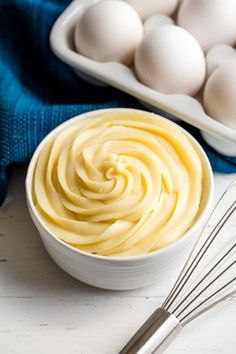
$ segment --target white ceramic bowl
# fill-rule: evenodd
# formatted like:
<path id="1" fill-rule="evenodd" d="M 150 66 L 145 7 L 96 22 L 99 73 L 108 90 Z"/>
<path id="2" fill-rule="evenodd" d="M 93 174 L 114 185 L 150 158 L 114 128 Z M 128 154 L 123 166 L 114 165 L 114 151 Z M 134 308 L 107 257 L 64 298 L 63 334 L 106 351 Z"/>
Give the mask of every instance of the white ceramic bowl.
<path id="1" fill-rule="evenodd" d="M 26 194 L 29 211 L 33 221 L 48 252 L 56 263 L 65 271 L 74 277 L 88 284 L 105 289 L 124 290 L 145 287 L 163 279 L 167 273 L 171 271 L 183 261 L 189 244 L 199 235 L 203 224 L 209 214 L 213 196 L 214 184 L 212 170 L 209 162 L 204 152 L 195 139 L 186 132 L 191 140 L 201 159 L 204 173 L 204 184 L 203 193 L 199 215 L 197 220 L 193 226 L 188 230 L 182 238 L 165 248 L 147 255 L 121 258 L 115 257 L 111 258 L 90 254 L 76 249 L 62 241 L 48 229 L 36 209 L 33 202 L 32 195 L 32 182 L 36 163 L 41 150 L 43 146 L 53 134 L 71 124 L 72 121 L 100 115 L 106 112 L 136 111 L 129 109 L 105 109 L 82 114 L 67 121 L 56 128 L 40 143 L 33 156 L 29 165 L 26 180 Z"/>

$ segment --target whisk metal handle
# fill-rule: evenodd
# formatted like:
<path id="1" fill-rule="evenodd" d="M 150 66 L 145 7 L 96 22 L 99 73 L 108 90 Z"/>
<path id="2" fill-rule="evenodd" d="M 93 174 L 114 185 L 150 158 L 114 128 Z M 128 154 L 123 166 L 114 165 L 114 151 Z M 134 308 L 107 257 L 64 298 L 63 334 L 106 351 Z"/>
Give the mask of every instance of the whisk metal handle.
<path id="1" fill-rule="evenodd" d="M 166 310 L 162 308 L 158 308 L 148 319 L 143 325 L 136 333 L 127 344 L 120 352 L 119 354 L 160 354 L 164 352 L 164 351 L 175 338 L 181 330 L 182 326 L 178 319 L 173 315 Z"/>

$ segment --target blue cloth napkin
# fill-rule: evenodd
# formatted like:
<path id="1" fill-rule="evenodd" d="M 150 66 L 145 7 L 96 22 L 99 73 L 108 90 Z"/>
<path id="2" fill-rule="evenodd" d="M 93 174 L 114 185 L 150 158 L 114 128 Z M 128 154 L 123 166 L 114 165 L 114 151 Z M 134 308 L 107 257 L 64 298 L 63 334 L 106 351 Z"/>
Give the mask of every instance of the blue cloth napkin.
<path id="1" fill-rule="evenodd" d="M 54 22 L 59 15 L 70 2 L 69 0 L 0 0 L 0 204 L 5 198 L 9 174 L 13 165 L 27 162 L 38 144 L 49 131 L 62 122 L 71 117 L 82 112 L 107 107 L 140 107 L 136 100 L 112 88 L 99 88 L 88 84 L 77 78 L 71 69 L 57 59 L 50 50 L 49 43 L 49 32 Z M 214 170 L 227 173 L 236 172 L 236 158 L 227 158 L 217 153 L 204 142 L 197 130 L 187 126 L 191 133 L 196 136 L 208 154 Z"/>

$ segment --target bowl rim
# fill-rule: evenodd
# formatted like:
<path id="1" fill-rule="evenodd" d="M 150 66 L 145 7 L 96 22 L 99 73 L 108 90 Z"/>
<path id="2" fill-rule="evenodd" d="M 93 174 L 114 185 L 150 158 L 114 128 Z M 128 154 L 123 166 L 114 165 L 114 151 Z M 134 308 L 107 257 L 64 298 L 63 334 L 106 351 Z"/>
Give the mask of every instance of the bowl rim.
<path id="1" fill-rule="evenodd" d="M 26 197 L 28 209 L 32 211 L 34 218 L 30 215 L 33 222 L 37 229 L 35 219 L 48 236 L 65 248 L 76 253 L 78 256 L 80 255 L 94 259 L 94 260 L 112 262 L 122 262 L 126 261 L 131 262 L 153 258 L 161 254 L 167 253 L 177 246 L 179 246 L 187 240 L 190 236 L 199 226 L 211 208 L 214 194 L 214 180 L 212 168 L 206 153 L 196 139 L 187 131 L 176 123 L 171 121 L 172 124 L 177 125 L 179 129 L 181 129 L 198 149 L 198 153 L 200 153 L 205 163 L 209 181 L 209 188 L 204 206 L 199 216 L 195 222 L 180 238 L 163 248 L 143 255 L 118 257 L 119 256 L 103 256 L 86 252 L 74 247 L 60 239 L 60 238 L 49 229 L 40 216 L 33 202 L 32 193 L 32 184 L 35 167 L 38 157 L 43 146 L 49 138 L 65 127 L 70 125 L 75 120 L 96 117 L 103 114 L 115 112 L 132 112 L 143 113 L 152 115 L 156 115 L 170 122 L 170 120 L 158 114 L 139 109 L 127 108 L 106 108 L 104 109 L 99 109 L 82 113 L 72 117 L 60 124 L 49 132 L 42 140 L 36 148 L 30 160 L 27 170 L 25 181 L 25 185 Z"/>

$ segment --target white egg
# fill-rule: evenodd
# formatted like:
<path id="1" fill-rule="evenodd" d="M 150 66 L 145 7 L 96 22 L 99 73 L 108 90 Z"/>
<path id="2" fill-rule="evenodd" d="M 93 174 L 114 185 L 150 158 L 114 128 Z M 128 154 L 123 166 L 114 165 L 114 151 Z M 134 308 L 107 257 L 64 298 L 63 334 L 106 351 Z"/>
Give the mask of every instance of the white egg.
<path id="1" fill-rule="evenodd" d="M 134 7 L 139 14 L 141 18 L 145 20 L 146 19 L 151 16 L 157 14 L 171 15 L 174 11 L 177 5 L 178 0 L 124 0 L 128 3 Z"/>
<path id="2" fill-rule="evenodd" d="M 204 107 L 207 113 L 214 118 L 224 124 L 236 130 L 236 101 L 235 97 L 236 87 L 236 60 L 231 60 L 224 63 L 217 68 L 211 75 L 207 81 L 204 91 L 203 101 Z"/>
<path id="3" fill-rule="evenodd" d="M 200 89 L 204 81 L 206 70 L 205 58 L 202 50 L 200 46 L 193 36 L 183 29 L 177 26 L 170 25 L 166 25 L 160 28 L 155 29 L 145 36 L 137 50 L 135 56 L 135 71 L 140 81 L 146 85 L 158 91 L 169 94 L 178 93 L 193 95 Z"/>
<path id="4" fill-rule="evenodd" d="M 207 53 L 206 57 L 207 69 L 207 77 L 209 77 L 213 72 L 215 70 L 226 61 L 233 59 L 235 59 L 236 61 L 236 51 L 233 47 L 226 45 L 218 45 L 214 47 Z"/>
<path id="5" fill-rule="evenodd" d="M 92 59 L 103 62 L 112 61 L 120 62 L 127 65 L 131 64 L 133 60 L 135 50 L 143 36 L 143 26 L 140 18 L 134 9 L 129 5 L 122 1 L 116 0 L 103 0 L 92 5 L 86 9 L 79 19 L 75 29 L 75 46 L 77 51 L 83 55 Z"/>
<path id="6" fill-rule="evenodd" d="M 227 44 L 231 45 L 235 43 L 236 39 L 236 0 L 184 0 L 181 5 L 178 14 L 177 21 L 178 25 L 184 28 L 194 35 L 194 36 L 199 42 L 205 52 L 206 52 L 214 46 L 218 44 Z"/>
<path id="7" fill-rule="evenodd" d="M 165 15 L 154 15 L 150 17 L 144 22 L 144 31 L 145 35 L 147 34 L 154 29 L 159 28 L 165 25 L 174 25 L 174 23 L 173 19 Z"/>

